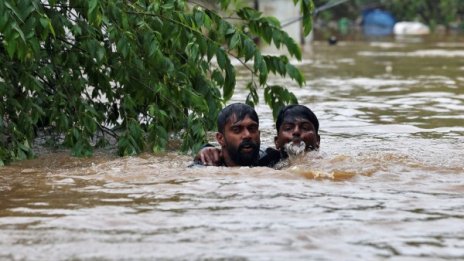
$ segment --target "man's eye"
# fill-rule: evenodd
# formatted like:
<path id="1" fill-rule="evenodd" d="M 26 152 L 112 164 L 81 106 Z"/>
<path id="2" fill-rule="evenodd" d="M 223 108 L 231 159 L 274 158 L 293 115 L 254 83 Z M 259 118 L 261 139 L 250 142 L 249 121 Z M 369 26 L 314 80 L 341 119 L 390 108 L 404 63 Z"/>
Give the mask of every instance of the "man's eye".
<path id="1" fill-rule="evenodd" d="M 258 131 L 258 126 L 250 126 L 248 129 L 249 132 L 254 132 Z"/>
<path id="2" fill-rule="evenodd" d="M 238 127 L 233 127 L 232 130 L 232 132 L 237 133 L 241 132 L 240 131 L 240 128 Z"/>
<path id="3" fill-rule="evenodd" d="M 293 129 L 293 126 L 287 125 L 288 126 L 284 126 L 283 129 L 285 131 L 289 131 Z"/>
<path id="4" fill-rule="evenodd" d="M 311 126 L 309 124 L 305 124 L 301 126 L 301 129 L 304 131 L 311 131 Z"/>

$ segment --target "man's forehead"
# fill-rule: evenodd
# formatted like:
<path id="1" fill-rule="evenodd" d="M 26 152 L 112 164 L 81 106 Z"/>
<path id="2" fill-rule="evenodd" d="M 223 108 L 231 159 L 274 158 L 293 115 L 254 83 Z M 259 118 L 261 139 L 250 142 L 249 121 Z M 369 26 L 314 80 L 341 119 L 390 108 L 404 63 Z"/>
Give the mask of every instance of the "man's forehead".
<path id="1" fill-rule="evenodd" d="M 241 119 L 238 119 L 237 115 L 236 114 L 232 114 L 227 120 L 226 124 L 235 125 L 239 124 L 244 121 L 249 120 L 250 120 L 254 123 L 258 124 L 257 122 L 252 119 L 249 115 L 247 115 Z"/>
<path id="2" fill-rule="evenodd" d="M 300 122 L 305 123 L 305 122 L 312 123 L 309 119 L 299 116 L 286 116 L 283 121 L 284 124 L 292 123 L 296 123 Z"/>

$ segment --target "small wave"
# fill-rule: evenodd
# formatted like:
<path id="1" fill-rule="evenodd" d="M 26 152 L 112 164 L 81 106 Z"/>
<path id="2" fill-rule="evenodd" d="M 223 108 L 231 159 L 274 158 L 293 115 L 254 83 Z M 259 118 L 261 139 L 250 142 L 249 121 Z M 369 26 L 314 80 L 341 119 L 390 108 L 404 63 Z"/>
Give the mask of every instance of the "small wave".
<path id="1" fill-rule="evenodd" d="M 458 50 L 451 50 L 435 49 L 432 49 L 428 50 L 419 50 L 411 52 L 386 52 L 368 51 L 364 51 L 358 52 L 358 55 L 363 56 L 368 56 L 381 57 L 385 56 L 392 57 L 405 57 L 403 56 L 412 57 L 444 57 L 449 58 L 460 57 L 464 57 L 464 51 Z"/>

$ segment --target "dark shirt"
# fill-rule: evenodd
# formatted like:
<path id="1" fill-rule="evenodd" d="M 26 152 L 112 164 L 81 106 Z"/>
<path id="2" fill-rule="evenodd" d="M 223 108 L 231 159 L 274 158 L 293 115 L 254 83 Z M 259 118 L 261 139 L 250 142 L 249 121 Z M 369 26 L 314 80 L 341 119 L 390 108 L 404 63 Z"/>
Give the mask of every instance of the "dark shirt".
<path id="1" fill-rule="evenodd" d="M 283 154 L 278 150 L 271 148 L 267 148 L 264 150 L 260 150 L 260 153 L 258 161 L 250 167 L 273 167 L 280 161 L 288 157 L 286 154 Z M 204 164 L 200 161 L 202 160 L 194 160 L 193 164 L 192 164 L 187 167 L 197 167 L 204 166 Z M 219 166 L 226 166 L 224 162 L 222 160 Z M 212 145 L 207 144 L 203 147 L 208 147 Z"/>
<path id="2" fill-rule="evenodd" d="M 256 166 L 271 167 L 271 168 L 275 166 L 278 162 L 287 157 L 284 155 L 278 150 L 272 148 L 268 148 L 264 150 L 265 151 L 260 150 L 260 157 L 258 161 Z"/>

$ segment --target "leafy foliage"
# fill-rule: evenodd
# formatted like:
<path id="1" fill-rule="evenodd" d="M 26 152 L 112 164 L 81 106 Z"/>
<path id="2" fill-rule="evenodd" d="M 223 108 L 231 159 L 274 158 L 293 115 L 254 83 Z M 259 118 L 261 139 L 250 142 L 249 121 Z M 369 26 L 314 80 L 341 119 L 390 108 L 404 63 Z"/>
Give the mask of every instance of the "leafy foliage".
<path id="1" fill-rule="evenodd" d="M 40 131 L 45 130 L 57 137 L 62 137 L 62 144 L 70 148 L 75 156 L 90 156 L 95 147 L 106 143 L 107 138 L 116 138 L 119 155 L 133 155 L 147 149 L 155 152 L 164 151 L 172 134 L 182 138 L 182 150 L 196 149 L 206 139 L 206 131 L 215 128 L 216 114 L 232 96 L 235 88 L 235 70 L 230 57 L 238 59 L 255 75 L 248 85 L 250 93 L 246 102 L 255 105 L 259 100 L 256 88 L 264 88 L 266 101 L 275 111 L 288 102 L 297 102 L 295 97 L 282 86 L 268 86 L 266 82 L 269 73 L 292 77 L 300 86 L 304 83 L 303 75 L 284 57 L 263 56 L 253 40 L 256 36 L 271 44 L 288 49 L 291 56 L 301 60 L 301 52 L 297 44 L 281 27 L 274 17 L 265 17 L 259 12 L 248 7 L 230 10 L 231 0 L 216 0 L 223 10 L 235 15 L 241 21 L 232 23 L 220 15 L 220 11 L 183 0 L 130 1 L 118 0 L 23 1 L 5 0 L 0 3 L 0 165 L 15 160 L 25 159 L 33 156 L 31 144 Z M 308 0 L 294 0 L 294 4 L 300 4 L 305 21 L 305 32 L 310 33 L 312 2 Z M 246 62 L 254 62 L 252 67 Z"/>

